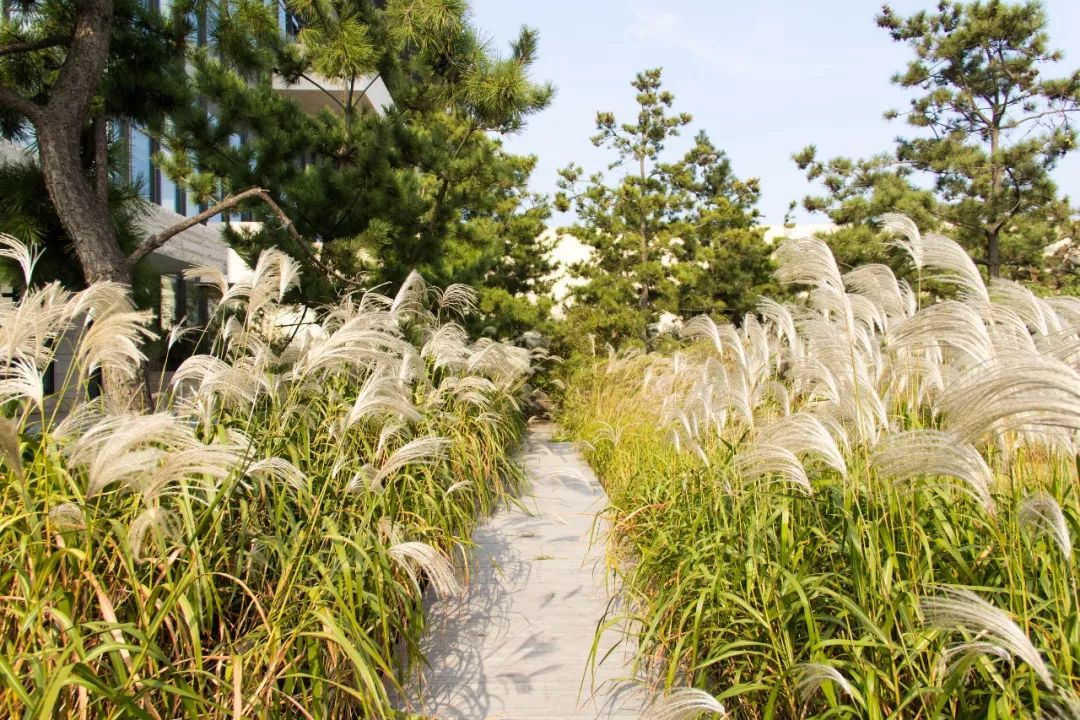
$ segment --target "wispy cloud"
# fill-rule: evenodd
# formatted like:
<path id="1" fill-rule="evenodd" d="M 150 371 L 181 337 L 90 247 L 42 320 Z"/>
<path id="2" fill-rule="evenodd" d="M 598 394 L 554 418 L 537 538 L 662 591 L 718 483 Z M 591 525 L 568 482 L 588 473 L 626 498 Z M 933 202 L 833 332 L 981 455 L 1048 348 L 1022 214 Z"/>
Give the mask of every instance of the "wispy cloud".
<path id="1" fill-rule="evenodd" d="M 751 78 L 771 79 L 781 76 L 804 79 L 822 76 L 828 72 L 829 67 L 821 63 L 800 63 L 782 62 L 762 53 L 756 48 L 748 48 L 728 39 L 714 38 L 707 42 L 698 37 L 691 25 L 680 14 L 667 10 L 644 6 L 638 6 L 633 9 L 633 16 L 625 31 L 626 37 L 637 43 L 678 50 L 689 54 L 722 76 L 742 79 Z"/>

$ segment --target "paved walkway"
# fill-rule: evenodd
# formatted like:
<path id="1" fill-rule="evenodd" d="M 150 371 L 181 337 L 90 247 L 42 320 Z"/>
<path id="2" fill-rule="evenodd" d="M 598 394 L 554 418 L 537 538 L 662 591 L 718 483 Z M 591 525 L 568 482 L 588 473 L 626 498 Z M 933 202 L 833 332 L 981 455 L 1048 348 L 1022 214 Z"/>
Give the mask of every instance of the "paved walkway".
<path id="1" fill-rule="evenodd" d="M 429 631 L 423 642 L 430 664 L 412 691 L 413 711 L 438 720 L 476 720 L 642 718 L 641 697 L 626 680 L 630 673 L 630 650 L 616 629 L 603 633 L 596 657 L 610 655 L 593 671 L 591 656 L 596 630 L 611 596 L 604 560 L 604 539 L 593 523 L 607 499 L 593 474 L 569 444 L 551 442 L 549 428 L 530 430 L 523 459 L 531 481 L 531 493 L 521 498 L 521 506 L 501 510 L 475 532 L 476 551 L 466 598 L 432 602 L 428 610 Z"/>

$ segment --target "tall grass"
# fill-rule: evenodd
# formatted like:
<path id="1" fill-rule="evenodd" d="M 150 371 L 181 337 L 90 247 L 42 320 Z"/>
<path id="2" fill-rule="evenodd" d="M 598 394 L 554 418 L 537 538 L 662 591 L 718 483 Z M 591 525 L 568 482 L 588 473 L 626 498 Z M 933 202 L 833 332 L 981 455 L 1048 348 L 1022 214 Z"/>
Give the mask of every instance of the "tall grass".
<path id="1" fill-rule="evenodd" d="M 446 595 L 458 589 L 473 525 L 520 480 L 509 454 L 523 426 L 516 404 L 531 369 L 529 353 L 493 342 L 469 343 L 452 318 L 471 309 L 472 291 L 459 286 L 440 292 L 413 275 L 394 298 L 369 293 L 312 314 L 314 321 L 297 328 L 281 321 L 305 315 L 281 302 L 299 276 L 287 255 L 264 252 L 250 282 L 222 289 L 210 353 L 185 360 L 153 414 L 128 414 L 117 397 L 80 402 L 62 417 L 44 403 L 40 375 L 63 337 L 74 338 L 76 362 L 66 382 L 80 387 L 98 367 L 106 373 L 134 373 L 149 317 L 131 309 L 125 288 L 102 285 L 73 295 L 53 285 L 33 288 L 18 304 L 0 311 L 0 670 L 0 716 L 29 718 L 394 717 L 390 704 L 409 663 L 417 661 L 424 586 Z M 4 238 L 4 250 L 23 264 L 30 286 L 31 252 Z"/>
<path id="2" fill-rule="evenodd" d="M 869 266 L 841 276 L 823 242 L 791 240 L 778 250 L 779 279 L 794 285 L 801 299 L 784 304 L 767 301 L 738 328 L 698 318 L 683 328 L 696 342 L 674 356 L 612 357 L 580 369 L 570 384 L 561 423 L 584 447 L 611 499 L 612 540 L 640 640 L 640 672 L 666 688 L 695 687 L 708 691 L 735 718 L 799 718 L 1076 717 L 1080 703 L 1080 598 L 1072 536 L 1080 519 L 1076 434 L 1080 426 L 1080 299 L 1036 297 L 1018 285 L 997 281 L 986 288 L 967 256 L 948 238 L 920 236 L 910 223 L 892 219 L 919 272 L 923 293 L 897 281 L 885 266 Z"/>

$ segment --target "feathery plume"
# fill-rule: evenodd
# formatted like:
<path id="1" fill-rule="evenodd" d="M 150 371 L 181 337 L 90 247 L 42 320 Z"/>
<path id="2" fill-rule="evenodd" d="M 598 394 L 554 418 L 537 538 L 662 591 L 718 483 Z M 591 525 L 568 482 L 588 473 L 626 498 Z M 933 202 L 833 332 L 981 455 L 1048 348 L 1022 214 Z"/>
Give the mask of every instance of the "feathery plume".
<path id="1" fill-rule="evenodd" d="M 407 396 L 403 385 L 397 377 L 371 375 L 365 381 L 345 419 L 345 428 L 350 427 L 368 418 L 383 415 L 395 417 L 408 422 L 418 422 L 422 416 Z"/>
<path id="2" fill-rule="evenodd" d="M 9 234 L 0 233 L 0 257 L 17 263 L 21 270 L 25 286 L 30 287 L 34 269 L 42 254 L 34 244 L 25 244 Z"/>
<path id="3" fill-rule="evenodd" d="M 436 292 L 437 304 L 439 308 L 458 315 L 460 317 L 464 317 L 475 310 L 478 300 L 478 292 L 467 284 L 456 283 L 448 286 L 440 292 Z"/>
<path id="4" fill-rule="evenodd" d="M 1055 687 L 1050 670 L 1038 650 L 1019 626 L 1004 612 L 970 591 L 950 586 L 940 586 L 936 595 L 923 598 L 920 604 L 928 626 L 944 630 L 960 630 L 978 636 L 982 642 L 995 645 L 1029 665 L 1046 687 L 1051 690 Z"/>
<path id="5" fill-rule="evenodd" d="M 831 251 L 825 242 L 816 238 L 792 238 L 784 241 L 777 250 L 774 257 L 778 267 L 775 273 L 777 280 L 785 284 L 804 285 L 824 290 L 835 296 L 842 296 L 844 292 L 844 284 Z"/>
<path id="6" fill-rule="evenodd" d="M 23 358 L 18 358 L 0 368 L 0 404 L 13 400 L 24 399 L 28 400 L 38 407 L 42 407 L 44 400 L 44 391 L 43 380 L 39 370 L 35 363 L 31 360 Z"/>
<path id="7" fill-rule="evenodd" d="M 833 682 L 846 696 L 861 702 L 861 697 L 859 693 L 842 673 L 833 666 L 823 663 L 808 662 L 798 664 L 793 668 L 796 678 L 796 689 L 803 701 L 808 701 L 827 682 Z"/>
<path id="8" fill-rule="evenodd" d="M 23 470 L 20 433 L 18 422 L 12 418 L 0 417 L 0 459 L 20 482 L 25 479 Z"/>
<path id="9" fill-rule="evenodd" d="M 847 469 L 843 454 L 829 430 L 818 418 L 803 412 L 797 412 L 756 430 L 755 443 L 783 447 L 797 456 L 816 456 L 845 477 Z"/>
<path id="10" fill-rule="evenodd" d="M 870 462 L 879 475 L 894 481 L 904 481 L 926 476 L 941 476 L 960 480 L 962 490 L 976 501 L 990 514 L 995 513 L 995 504 L 991 494 L 993 482 L 993 472 L 977 449 L 951 433 L 932 429 L 925 429 L 895 433 L 884 437 L 874 449 Z"/>
<path id="11" fill-rule="evenodd" d="M 82 508 L 74 502 L 63 502 L 49 509 L 48 516 L 49 520 L 58 530 L 78 530 L 85 529 L 85 518 Z"/>
<path id="12" fill-rule="evenodd" d="M 802 464 L 793 452 L 785 448 L 773 445 L 756 444 L 738 453 L 734 457 L 734 467 L 745 479 L 758 480 L 776 476 L 798 488 L 808 495 L 813 495 L 813 490 Z"/>
<path id="13" fill-rule="evenodd" d="M 92 321 L 79 339 L 74 360 L 85 378 L 99 368 L 108 371 L 120 372 L 130 378 L 135 378 L 138 369 L 147 359 L 140 349 L 144 340 L 155 338 L 156 334 L 147 327 L 152 319 L 152 312 L 135 310 L 126 296 L 122 301 L 90 317 Z"/>
<path id="14" fill-rule="evenodd" d="M 307 486 L 308 478 L 304 473 L 289 461 L 279 457 L 269 457 L 252 464 L 247 471 L 247 476 L 283 483 L 294 490 L 300 490 Z"/>
<path id="15" fill-rule="evenodd" d="M 1000 355 L 988 362 L 973 368 L 948 386 L 939 404 L 947 428 L 966 441 L 975 441 L 991 431 L 1034 430 L 1047 427 L 1080 430 L 1080 373 L 1054 358 L 1026 355 Z"/>
<path id="16" fill-rule="evenodd" d="M 420 587 L 417 570 L 422 571 L 431 582 L 433 588 L 440 598 L 459 596 L 464 592 L 455 575 L 453 567 L 449 560 L 431 545 L 423 542 L 411 541 L 394 544 L 389 548 L 388 554 L 406 573 L 419 592 Z"/>
<path id="17" fill-rule="evenodd" d="M 1052 496 L 1044 492 L 1038 492 L 1025 499 L 1019 507 L 1017 518 L 1019 526 L 1035 535 L 1046 534 L 1056 543 L 1068 562 L 1072 563 L 1072 544 L 1071 535 L 1061 507 Z"/>
<path id="18" fill-rule="evenodd" d="M 127 539 L 133 558 L 137 561 L 143 559 L 143 549 L 147 533 L 152 531 L 160 536 L 170 537 L 174 535 L 175 531 L 169 514 L 156 505 L 145 509 L 133 520 L 129 528 Z"/>
<path id="19" fill-rule="evenodd" d="M 393 452 L 381 466 L 371 482 L 380 484 L 392 474 L 408 465 L 425 465 L 434 464 L 445 458 L 450 442 L 446 438 L 435 436 L 426 436 L 410 441 Z"/>
<path id="20" fill-rule="evenodd" d="M 693 720 L 704 717 L 726 716 L 727 712 L 722 704 L 706 691 L 693 688 L 681 688 L 675 689 L 656 700 L 650 708 L 646 716 L 650 720 Z"/>

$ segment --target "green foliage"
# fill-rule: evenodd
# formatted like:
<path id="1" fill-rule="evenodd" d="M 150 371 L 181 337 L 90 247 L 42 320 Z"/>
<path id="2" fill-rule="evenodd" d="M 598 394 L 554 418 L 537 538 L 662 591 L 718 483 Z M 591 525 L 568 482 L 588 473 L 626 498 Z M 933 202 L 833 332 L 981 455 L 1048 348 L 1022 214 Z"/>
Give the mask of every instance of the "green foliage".
<path id="1" fill-rule="evenodd" d="M 670 112 L 674 96 L 662 89 L 660 69 L 639 73 L 634 82 L 639 108 L 635 123 L 618 124 L 612 112 L 598 112 L 593 143 L 616 154 L 610 169 L 626 169 L 626 174 L 612 184 L 600 172 L 584 179 L 581 167 L 572 165 L 560 171 L 558 206 L 576 211 L 578 224 L 566 230 L 591 249 L 591 258 L 571 269 L 574 275 L 587 281 L 573 289 L 567 317 L 568 334 L 581 341 L 591 333 L 597 342 L 621 345 L 636 339 L 651 347 L 651 327 L 664 311 L 683 317 L 702 313 L 736 317 L 752 307 L 760 293 L 770 286 L 771 269 L 755 206 L 759 195 L 758 180 L 738 181 L 725 154 L 701 131 L 685 155 L 668 161 L 663 153 L 668 142 L 692 121 L 688 114 Z"/>
<path id="2" fill-rule="evenodd" d="M 898 139 L 895 151 L 857 162 L 843 157 L 821 162 L 811 145 L 794 157 L 809 179 L 823 182 L 827 195 L 806 198 L 803 205 L 810 211 L 825 211 L 838 224 L 864 223 L 885 211 L 905 213 L 927 231 L 946 223 L 992 278 L 1003 272 L 1017 278 L 1035 277 L 1043 264 L 1042 248 L 1062 237 L 1062 225 L 1073 212 L 1059 195 L 1049 173 L 1062 157 L 1076 148 L 1075 114 L 1080 111 L 1080 70 L 1056 79 L 1045 75 L 1063 55 L 1048 48 L 1045 13 L 1038 2 L 1012 4 L 997 1 L 968 3 L 945 0 L 933 11 L 919 11 L 905 19 L 886 5 L 876 20 L 895 41 L 907 44 L 916 56 L 892 82 L 917 93 L 905 112 L 888 111 L 886 118 L 902 118 L 921 135 Z M 932 181 L 932 191 L 921 189 L 914 180 L 924 175 Z"/>
<path id="3" fill-rule="evenodd" d="M 460 281 L 504 291 L 524 302 L 525 293 L 542 294 L 550 260 L 536 240 L 549 213 L 546 199 L 528 192 L 527 183 L 536 159 L 504 152 L 498 136 L 519 129 L 528 116 L 549 104 L 552 88 L 528 79 L 538 40 L 534 31 L 524 29 L 506 58 L 489 51 L 467 20 L 467 4 L 442 0 L 411 0 L 386 3 L 297 0 L 286 5 L 300 27 L 299 44 L 272 45 L 280 82 L 316 84 L 323 91 L 310 94 L 323 109 L 311 115 L 272 86 L 268 76 L 253 82 L 208 51 L 195 55 L 193 88 L 213 106 L 213 115 L 196 104 L 165 128 L 174 147 L 188 148 L 187 168 L 174 160 L 173 174 L 182 180 L 194 166 L 215 182 L 188 183 L 209 191 L 219 182 L 232 191 L 255 186 L 267 188 L 304 239 L 298 242 L 267 207 L 255 202 L 248 209 L 265 227 L 255 235 L 232 234 L 230 241 L 250 257 L 269 246 L 283 247 L 306 266 L 308 299 L 326 300 L 354 288 L 357 278 L 376 285 L 400 283 L 414 268 L 441 285 Z M 376 80 L 384 80 L 394 100 L 385 113 L 373 112 L 368 94 Z M 228 142 L 238 127 L 246 135 L 245 143 Z"/>

